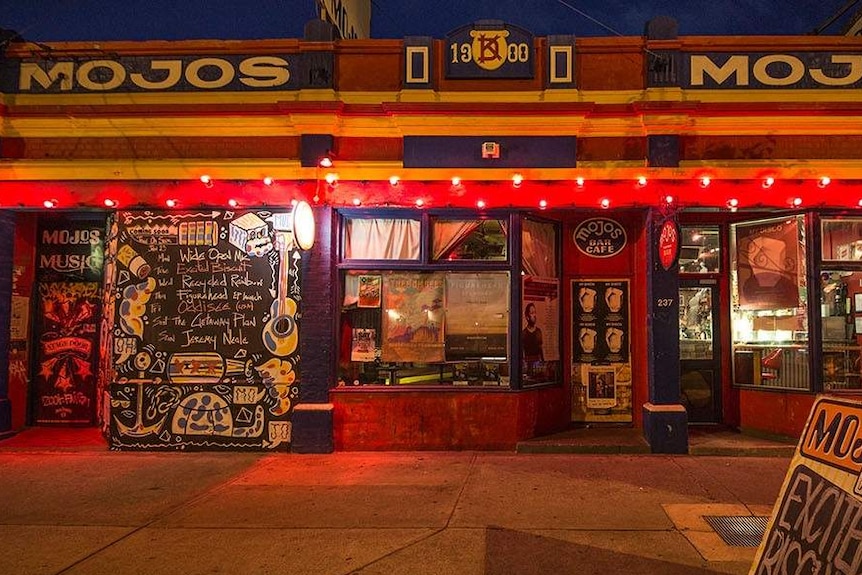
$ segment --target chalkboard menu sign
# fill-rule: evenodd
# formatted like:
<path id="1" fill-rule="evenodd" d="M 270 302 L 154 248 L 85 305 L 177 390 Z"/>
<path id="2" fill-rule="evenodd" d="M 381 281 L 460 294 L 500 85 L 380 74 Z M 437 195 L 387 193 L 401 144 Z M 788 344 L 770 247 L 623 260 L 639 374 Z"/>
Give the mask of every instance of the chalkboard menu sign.
<path id="1" fill-rule="evenodd" d="M 813 573 L 862 574 L 862 533 L 859 526 L 862 509 L 862 460 L 859 456 L 859 447 L 862 443 L 862 402 L 821 396 L 815 402 L 786 478 L 780 495 L 750 572 L 755 575 L 767 575 L 775 573 Z"/>
<path id="2" fill-rule="evenodd" d="M 300 375 L 298 355 L 301 253 L 294 244 L 290 214 L 265 211 L 232 212 L 205 211 L 197 212 L 119 212 L 111 232 L 113 246 L 111 268 L 116 305 L 113 338 L 113 352 L 116 381 L 111 386 L 111 440 L 114 447 L 164 446 L 180 449 L 235 448 L 272 448 L 290 443 L 290 410 L 298 394 Z"/>
<path id="3" fill-rule="evenodd" d="M 106 216 L 89 214 L 40 215 L 37 229 L 35 309 L 34 326 L 35 341 L 33 378 L 35 387 L 34 420 L 40 424 L 90 424 L 94 421 L 96 400 L 96 368 L 100 347 L 97 327 L 101 311 L 101 297 L 106 221 Z"/>

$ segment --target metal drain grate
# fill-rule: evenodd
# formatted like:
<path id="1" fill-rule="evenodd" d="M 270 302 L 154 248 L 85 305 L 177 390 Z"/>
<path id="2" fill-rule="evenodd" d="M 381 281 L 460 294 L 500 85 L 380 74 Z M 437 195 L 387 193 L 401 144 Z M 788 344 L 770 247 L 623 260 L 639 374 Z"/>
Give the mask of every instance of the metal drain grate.
<path id="1" fill-rule="evenodd" d="M 702 516 L 705 520 L 727 545 L 739 547 L 758 547 L 762 539 L 769 521 L 769 517 L 763 516 Z"/>

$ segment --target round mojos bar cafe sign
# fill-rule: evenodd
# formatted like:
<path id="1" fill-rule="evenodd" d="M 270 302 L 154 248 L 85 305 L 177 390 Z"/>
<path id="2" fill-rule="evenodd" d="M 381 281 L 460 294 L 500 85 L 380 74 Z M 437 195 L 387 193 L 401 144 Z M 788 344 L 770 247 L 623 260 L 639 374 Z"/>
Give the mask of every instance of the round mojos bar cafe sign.
<path id="1" fill-rule="evenodd" d="M 591 218 L 580 223 L 573 233 L 573 240 L 578 249 L 587 256 L 599 258 L 608 258 L 618 254 L 626 247 L 627 239 L 624 227 L 614 220 L 606 218 Z"/>

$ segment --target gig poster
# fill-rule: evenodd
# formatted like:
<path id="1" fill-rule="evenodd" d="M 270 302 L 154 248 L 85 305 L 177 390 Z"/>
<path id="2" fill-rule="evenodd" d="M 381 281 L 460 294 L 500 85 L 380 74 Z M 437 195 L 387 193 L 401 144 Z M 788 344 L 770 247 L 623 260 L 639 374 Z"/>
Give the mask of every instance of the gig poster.
<path id="1" fill-rule="evenodd" d="M 99 354 L 98 336 L 96 328 L 101 304 L 100 284 L 95 283 L 39 283 L 37 323 L 39 334 L 34 378 L 36 390 L 35 421 L 39 423 L 50 423 L 89 424 L 93 422 L 95 402 L 95 367 Z"/>
<path id="2" fill-rule="evenodd" d="M 381 303 L 381 286 L 382 280 L 381 276 L 375 275 L 361 275 L 359 278 L 359 287 L 357 308 L 379 308 Z"/>
<path id="3" fill-rule="evenodd" d="M 372 328 L 352 328 L 351 362 L 373 362 L 375 359 L 376 343 L 376 330 Z"/>
<path id="4" fill-rule="evenodd" d="M 394 273 L 384 276 L 382 289 L 384 306 L 382 348 L 381 360 L 385 362 L 415 362 L 428 363 L 444 361 L 444 341 L 443 337 L 444 321 L 444 274 L 404 272 L 406 273 Z"/>
<path id="5" fill-rule="evenodd" d="M 573 323 L 573 363 L 627 363 L 629 358 L 629 282 L 625 280 L 597 280 L 593 281 L 572 281 Z"/>
<path id="6" fill-rule="evenodd" d="M 447 361 L 454 361 L 494 357 L 495 358 L 507 358 L 507 337 L 509 317 L 509 277 L 507 273 L 449 273 L 446 277 L 446 312 L 445 355 Z"/>
<path id="7" fill-rule="evenodd" d="M 799 278 L 804 260 L 799 241 L 799 220 L 795 217 L 749 225 L 737 225 L 736 230 L 736 250 L 739 290 L 739 308 L 745 310 L 793 308 L 800 306 L 799 289 Z"/>

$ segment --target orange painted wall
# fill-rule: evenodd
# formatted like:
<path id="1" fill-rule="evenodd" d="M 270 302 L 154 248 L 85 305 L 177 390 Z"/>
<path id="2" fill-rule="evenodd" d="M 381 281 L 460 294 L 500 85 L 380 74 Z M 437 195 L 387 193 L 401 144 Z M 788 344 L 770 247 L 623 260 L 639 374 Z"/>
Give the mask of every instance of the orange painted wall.
<path id="1" fill-rule="evenodd" d="M 330 398 L 334 405 L 334 448 L 339 451 L 382 450 L 513 450 L 519 440 L 560 431 L 568 425 L 568 401 L 562 385 L 541 389 L 517 392 L 505 391 L 465 390 L 418 391 L 398 390 L 363 391 L 354 389 L 331 389 Z"/>

